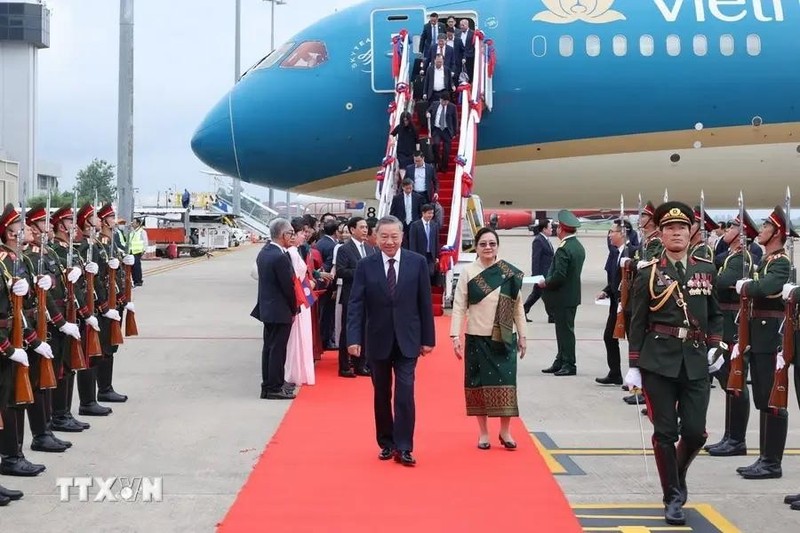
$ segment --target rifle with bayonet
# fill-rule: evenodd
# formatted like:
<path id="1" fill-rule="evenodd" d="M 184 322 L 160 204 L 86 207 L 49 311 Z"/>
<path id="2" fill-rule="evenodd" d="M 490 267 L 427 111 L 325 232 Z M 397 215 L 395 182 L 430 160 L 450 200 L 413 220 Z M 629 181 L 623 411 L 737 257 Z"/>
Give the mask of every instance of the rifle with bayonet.
<path id="1" fill-rule="evenodd" d="M 138 327 L 135 316 L 135 312 L 129 309 L 125 309 L 125 336 L 138 336 Z M 125 281 L 124 296 L 125 294 L 125 301 L 129 303 L 132 302 L 132 290 L 133 286 L 132 271 L 132 265 L 124 265 Z M 127 255 L 130 255 L 130 250 L 131 238 L 129 235 L 128 244 Z"/>
<path id="2" fill-rule="evenodd" d="M 102 352 L 98 332 L 87 323 L 85 331 L 86 344 L 84 350 L 84 355 L 90 358 L 95 357 L 102 357 Z M 95 312 L 95 274 L 85 270 L 86 286 L 86 305 L 88 316 L 94 316 Z M 96 228 L 93 220 L 90 227 L 89 238 L 87 253 L 87 263 L 92 263 L 94 256 L 94 248 L 96 241 Z M 96 211 L 92 217 L 96 217 Z"/>
<path id="3" fill-rule="evenodd" d="M 632 266 L 630 261 L 623 264 L 620 268 L 620 296 L 613 334 L 613 338 L 618 339 L 624 339 L 626 335 L 626 321 L 624 311 L 628 303 L 630 290 L 630 286 L 632 281 Z M 624 196 L 621 196 L 620 203 L 620 230 L 625 234 L 624 241 L 627 245 L 627 235 L 624 223 Z"/>
<path id="4" fill-rule="evenodd" d="M 785 314 L 783 325 L 782 348 L 784 363 L 783 368 L 776 368 L 773 386 L 768 401 L 768 408 L 773 409 L 787 409 L 788 404 L 789 370 L 794 358 L 795 346 L 795 335 L 798 325 L 798 302 L 794 300 L 794 290 L 786 302 L 784 310 Z M 795 271 L 793 253 L 793 245 L 791 231 L 791 192 L 787 186 L 785 210 L 786 220 L 786 241 L 785 248 L 790 260 L 791 267 L 790 282 L 795 280 L 794 275 Z M 795 383 L 795 387 L 799 387 L 800 383 Z"/>
<path id="5" fill-rule="evenodd" d="M 24 350 L 24 329 L 26 324 L 24 317 L 24 297 L 16 294 L 11 291 L 12 314 L 11 342 L 14 348 Z M 33 404 L 33 392 L 31 384 L 29 367 L 15 362 L 15 394 L 14 403 L 18 405 Z M 21 205 L 20 228 L 17 233 L 17 238 L 14 262 L 14 274 L 12 280 L 12 286 L 22 279 L 22 243 L 24 239 L 24 221 L 25 205 L 24 186 L 21 179 L 20 191 Z"/>
<path id="6" fill-rule="evenodd" d="M 107 281 L 108 303 L 109 309 L 117 310 L 117 270 L 107 267 Z M 123 344 L 123 336 L 120 321 L 114 320 L 110 320 L 110 345 L 117 346 Z M 116 258 L 116 241 L 114 237 L 114 230 L 112 225 L 110 231 L 111 251 L 109 259 Z"/>
<path id="7" fill-rule="evenodd" d="M 42 341 L 46 341 L 49 317 L 47 310 L 47 292 L 37 284 L 36 289 L 37 304 L 36 313 L 37 320 L 36 329 L 38 338 Z M 39 245 L 39 253 L 37 269 L 38 276 L 37 281 L 47 275 L 44 269 L 44 256 L 50 229 L 50 221 L 51 195 L 49 189 L 46 207 L 45 230 L 40 232 Z M 56 389 L 57 383 L 52 360 L 41 356 L 40 361 L 40 370 L 39 389 Z"/>
<path id="8" fill-rule="evenodd" d="M 70 346 L 70 368 L 74 371 L 86 370 L 87 365 L 81 342 L 80 340 L 68 335 Z M 69 232 L 69 246 L 67 254 L 67 269 L 68 271 L 74 267 L 74 238 L 77 223 L 76 219 L 78 207 L 77 206 L 77 191 L 75 191 L 73 196 L 72 213 L 72 223 Z M 74 284 L 66 280 L 66 321 L 77 324 L 77 303 Z M 89 325 L 86 329 L 92 329 Z"/>
<path id="9" fill-rule="evenodd" d="M 749 326 L 752 303 L 750 299 L 743 290 L 739 297 L 739 302 L 737 346 L 739 352 L 738 357 L 730 359 L 730 370 L 726 390 L 737 396 L 741 394 L 745 384 L 745 368 L 744 359 L 750 347 L 750 331 Z M 748 247 L 745 226 L 744 205 L 743 194 L 740 190 L 739 200 L 739 242 L 743 258 L 742 279 L 749 279 L 747 255 Z"/>

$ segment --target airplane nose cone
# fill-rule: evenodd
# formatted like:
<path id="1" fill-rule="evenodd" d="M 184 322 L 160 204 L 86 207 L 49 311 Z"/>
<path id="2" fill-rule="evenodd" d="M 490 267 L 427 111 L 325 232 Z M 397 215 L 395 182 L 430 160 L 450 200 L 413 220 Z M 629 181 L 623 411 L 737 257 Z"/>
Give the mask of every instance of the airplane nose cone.
<path id="1" fill-rule="evenodd" d="M 195 132 L 191 140 L 191 147 L 195 155 L 208 166 L 221 173 L 233 176 L 238 176 L 236 156 L 232 134 L 232 128 L 229 101 L 229 96 L 226 96 L 211 110 Z"/>

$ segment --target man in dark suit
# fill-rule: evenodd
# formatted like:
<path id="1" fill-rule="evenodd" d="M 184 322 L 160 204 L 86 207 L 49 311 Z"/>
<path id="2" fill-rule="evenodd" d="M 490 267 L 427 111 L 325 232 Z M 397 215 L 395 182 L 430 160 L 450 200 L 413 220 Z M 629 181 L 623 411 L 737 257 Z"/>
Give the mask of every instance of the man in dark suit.
<path id="1" fill-rule="evenodd" d="M 430 65 L 435 64 L 436 57 L 440 55 L 443 59 L 443 67 L 450 71 L 451 75 L 454 71 L 455 65 L 455 50 L 446 44 L 446 35 L 443 33 L 439 35 L 438 42 L 431 46 L 425 58 L 426 59 L 424 67 L 427 72 Z"/>
<path id="2" fill-rule="evenodd" d="M 439 252 L 439 225 L 433 220 L 434 212 L 434 207 L 430 204 L 426 204 L 421 207 L 422 217 L 411 225 L 409 229 L 409 250 L 419 254 L 426 258 L 428 265 L 429 274 L 431 279 L 431 285 L 435 283 L 436 268 Z"/>
<path id="3" fill-rule="evenodd" d="M 423 153 L 420 150 L 414 153 L 414 164 L 407 167 L 405 179 L 411 180 L 413 184 L 413 191 L 422 197 L 424 203 L 430 203 L 438 200 L 438 192 L 439 184 L 435 169 L 433 165 L 425 162 Z M 405 220 L 405 214 L 401 220 Z"/>
<path id="4" fill-rule="evenodd" d="M 532 276 L 545 276 L 549 269 L 553 259 L 554 253 L 554 249 L 549 238 L 552 234 L 552 221 L 546 218 L 538 222 L 534 230 L 535 234 L 532 244 Z M 531 293 L 524 304 L 524 309 L 527 322 L 533 322 L 527 316 L 534 304 L 540 299 L 542 291 L 538 285 L 535 285 Z M 549 323 L 554 323 L 552 316 L 548 314 L 548 319 Z"/>
<path id="5" fill-rule="evenodd" d="M 431 138 L 433 145 L 434 156 L 440 171 L 446 171 L 448 166 L 451 146 L 453 138 L 457 135 L 458 131 L 456 107 L 450 102 L 449 94 L 443 92 L 439 101 L 431 106 L 428 115 L 431 120 L 432 132 Z M 440 149 L 440 144 L 443 144 L 443 150 Z"/>
<path id="6" fill-rule="evenodd" d="M 429 49 L 433 44 L 437 42 L 439 35 L 445 35 L 446 31 L 446 25 L 438 21 L 438 14 L 434 12 L 429 15 L 429 23 L 424 25 L 419 44 L 419 53 L 424 57 L 426 56 Z"/>
<path id="7" fill-rule="evenodd" d="M 350 355 L 360 356 L 364 348 L 372 373 L 377 443 L 381 449 L 379 460 L 394 459 L 405 466 L 413 466 L 416 462 L 412 455 L 415 418 L 414 385 L 417 358 L 430 352 L 436 344 L 428 267 L 425 259 L 418 254 L 401 249 L 402 235 L 402 223 L 395 217 L 389 216 L 380 220 L 376 228 L 378 243 L 381 253 L 371 255 L 358 263 L 348 306 L 347 336 Z M 393 400 L 392 395 L 393 371 L 395 387 Z"/>
<path id="8" fill-rule="evenodd" d="M 465 69 L 471 81 L 474 74 L 475 49 L 474 36 L 474 31 L 470 29 L 468 19 L 461 19 L 460 24 L 459 31 L 454 40 L 455 46 L 457 66 L 457 77 L 461 74 L 461 69 Z"/>
<path id="9" fill-rule="evenodd" d="M 453 72 L 444 65 L 444 58 L 440 56 L 436 56 L 432 65 L 428 66 L 425 75 L 425 79 L 423 89 L 423 98 L 427 100 L 430 108 L 436 101 L 440 99 L 441 95 L 455 90 L 453 78 Z"/>
<path id="10" fill-rule="evenodd" d="M 292 265 L 287 250 L 295 236 L 290 222 L 284 219 L 278 218 L 272 221 L 270 225 L 271 242 L 265 245 L 259 253 L 256 261 L 259 275 L 258 300 L 250 315 L 263 322 L 262 374 L 261 399 L 292 399 L 296 396 L 285 388 L 284 373 L 287 346 L 293 321 L 298 311 L 298 303 L 295 296 Z"/>
<path id="11" fill-rule="evenodd" d="M 363 258 L 373 254 L 377 251 L 366 242 L 369 231 L 368 222 L 363 217 L 352 217 L 347 224 L 351 238 L 338 249 L 336 260 L 336 277 L 342 279 L 340 299 L 342 319 L 344 323 L 340 329 L 339 345 L 339 377 L 353 378 L 357 375 L 366 376 L 371 375 L 366 365 L 365 357 L 354 357 L 352 361 L 348 353 L 346 336 L 347 328 L 348 302 L 350 295 L 357 263 Z"/>
<path id="12" fill-rule="evenodd" d="M 609 299 L 609 312 L 603 338 L 607 354 L 608 373 L 605 377 L 594 379 L 598 383 L 604 385 L 622 385 L 621 360 L 619 341 L 614 335 L 620 298 L 621 269 L 624 265 L 633 255 L 633 250 L 626 244 L 627 232 L 624 225 L 616 220 L 609 232 L 610 250 L 606 265 L 607 285 L 597 296 L 598 300 Z"/>
<path id="13" fill-rule="evenodd" d="M 424 202 L 422 196 L 418 193 L 414 192 L 414 182 L 412 178 L 406 176 L 402 183 L 402 192 L 395 196 L 392 201 L 389 214 L 397 218 L 403 222 L 404 226 L 404 234 L 403 247 L 408 248 L 408 230 L 412 223 L 420 219 L 422 215 L 421 209 Z"/>
<path id="14" fill-rule="evenodd" d="M 319 302 L 320 310 L 320 334 L 322 338 L 324 349 L 329 350 L 336 348 L 336 339 L 334 339 L 335 319 L 335 299 L 336 283 L 331 283 L 330 287 L 321 297 Z M 323 236 L 316 244 L 316 248 L 322 256 L 324 272 L 330 273 L 333 266 L 333 252 L 338 242 L 338 231 L 339 225 L 335 218 L 332 220 L 326 220 L 323 224 Z M 324 214 L 323 220 L 327 218 Z"/>

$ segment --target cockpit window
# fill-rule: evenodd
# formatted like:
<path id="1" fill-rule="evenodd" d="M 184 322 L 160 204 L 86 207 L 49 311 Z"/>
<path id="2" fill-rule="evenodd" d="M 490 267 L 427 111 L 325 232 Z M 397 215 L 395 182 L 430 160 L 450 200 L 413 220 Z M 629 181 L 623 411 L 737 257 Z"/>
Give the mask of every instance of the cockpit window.
<path id="1" fill-rule="evenodd" d="M 299 68 L 308 69 L 315 68 L 328 60 L 328 55 L 325 43 L 318 41 L 307 41 L 299 44 L 285 60 L 281 64 L 281 68 Z"/>
<path id="2" fill-rule="evenodd" d="M 287 42 L 269 54 L 253 67 L 251 70 L 257 70 L 271 67 L 284 57 L 289 50 L 294 47 L 295 43 L 293 42 Z"/>

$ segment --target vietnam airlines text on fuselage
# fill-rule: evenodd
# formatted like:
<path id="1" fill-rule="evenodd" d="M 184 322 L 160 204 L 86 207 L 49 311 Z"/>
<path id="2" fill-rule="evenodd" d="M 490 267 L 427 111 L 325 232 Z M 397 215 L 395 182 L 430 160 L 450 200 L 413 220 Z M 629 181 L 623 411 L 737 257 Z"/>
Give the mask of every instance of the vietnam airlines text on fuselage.
<path id="1" fill-rule="evenodd" d="M 800 71 L 789 63 L 800 54 L 800 0 L 576 0 L 484 1 L 455 3 L 458 14 L 473 13 L 479 25 L 495 43 L 498 63 L 494 85 L 494 111 L 485 115 L 480 130 L 478 164 L 482 166 L 587 155 L 686 149 L 699 140 L 704 147 L 791 142 L 799 136 L 800 106 L 795 106 L 795 88 L 800 86 Z M 368 192 L 385 146 L 388 95 L 374 93 L 370 82 L 377 65 L 390 49 L 390 34 L 370 40 L 373 10 L 396 7 L 402 10 L 406 2 L 367 1 L 319 21 L 290 40 L 295 46 L 312 39 L 326 44 L 327 60 L 316 68 L 302 71 L 280 68 L 281 57 L 272 66 L 250 72 L 209 116 L 193 142 L 197 154 L 212 167 L 250 181 L 310 192 L 329 191 L 360 182 Z M 758 116 L 767 135 L 752 135 L 751 121 Z M 236 145 L 208 150 L 214 128 L 222 144 Z M 418 35 L 425 20 L 424 14 L 407 29 Z M 310 154 L 299 162 L 295 148 Z M 700 134 L 693 128 L 698 122 L 705 127 Z M 280 51 L 290 58 L 292 46 Z M 524 178 L 513 187 L 527 187 Z M 434 8 L 445 15 L 447 5 Z M 779 132 L 768 129 L 783 124 Z"/>

